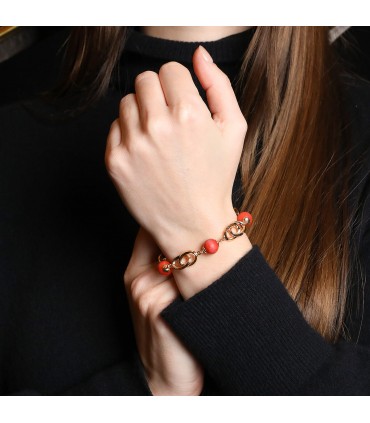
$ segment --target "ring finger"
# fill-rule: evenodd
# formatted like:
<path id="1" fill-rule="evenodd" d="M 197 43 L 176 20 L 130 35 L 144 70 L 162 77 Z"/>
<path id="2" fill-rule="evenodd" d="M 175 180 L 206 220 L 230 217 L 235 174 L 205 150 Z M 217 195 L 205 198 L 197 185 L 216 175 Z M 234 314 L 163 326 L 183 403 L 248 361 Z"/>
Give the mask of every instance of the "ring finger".
<path id="1" fill-rule="evenodd" d="M 149 119 L 157 117 L 161 114 L 168 112 L 166 101 L 157 72 L 147 71 L 138 75 L 135 80 L 135 86 L 136 96 L 140 114 L 140 120 L 145 129 Z"/>

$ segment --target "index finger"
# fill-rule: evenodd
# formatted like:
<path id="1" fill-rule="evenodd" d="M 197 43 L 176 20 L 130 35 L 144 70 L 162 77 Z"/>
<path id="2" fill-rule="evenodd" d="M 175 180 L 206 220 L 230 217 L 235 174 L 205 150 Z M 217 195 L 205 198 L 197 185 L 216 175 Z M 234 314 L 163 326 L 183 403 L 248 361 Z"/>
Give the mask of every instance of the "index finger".
<path id="1" fill-rule="evenodd" d="M 193 63 L 194 71 L 198 79 L 206 93 L 208 105 L 214 120 L 221 122 L 234 121 L 239 116 L 241 120 L 245 120 L 240 109 L 236 96 L 229 79 L 226 75 L 215 63 L 205 62 L 202 58 L 202 47 L 198 47 L 193 56 Z"/>
<path id="2" fill-rule="evenodd" d="M 155 263 L 159 253 L 159 249 L 151 235 L 141 226 L 136 237 L 131 257 L 128 266 L 129 279 L 133 279 L 146 268 L 151 264 Z"/>

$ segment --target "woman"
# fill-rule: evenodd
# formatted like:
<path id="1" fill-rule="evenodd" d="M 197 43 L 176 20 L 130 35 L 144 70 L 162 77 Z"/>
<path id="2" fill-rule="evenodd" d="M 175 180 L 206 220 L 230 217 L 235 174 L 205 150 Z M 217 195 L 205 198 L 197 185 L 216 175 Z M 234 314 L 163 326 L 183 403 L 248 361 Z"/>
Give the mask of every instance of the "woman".
<path id="1" fill-rule="evenodd" d="M 120 63 L 124 86 L 118 119 L 111 126 L 105 152 L 106 166 L 125 207 L 110 203 L 115 221 L 104 227 L 89 208 L 105 209 L 95 201 L 96 190 L 104 202 L 108 197 L 108 187 L 91 182 L 95 198 L 84 197 L 80 177 L 90 189 L 91 160 L 84 161 L 84 152 L 102 150 L 88 139 L 95 132 L 88 126 L 113 105 L 118 93 L 110 94 L 71 123 L 63 123 L 61 139 L 54 134 L 55 126 L 44 129 L 45 137 L 55 137 L 42 151 L 52 156 L 56 148 L 62 161 L 59 170 L 50 165 L 51 185 L 45 185 L 45 170 L 37 172 L 43 188 L 39 205 L 47 203 L 58 221 L 50 237 L 51 221 L 41 228 L 43 242 L 30 257 L 34 258 L 53 250 L 51 265 L 24 260 L 37 277 L 43 293 L 34 299 L 32 282 L 22 287 L 23 298 L 35 300 L 33 330 L 37 337 L 40 330 L 40 316 L 52 315 L 48 325 L 41 325 L 45 335 L 52 333 L 51 352 L 42 350 L 47 361 L 40 373 L 54 368 L 61 339 L 72 340 L 87 360 L 83 382 L 80 359 L 74 361 L 70 348 L 62 348 L 60 362 L 70 374 L 58 384 L 44 376 L 44 386 L 27 369 L 38 361 L 34 350 L 27 354 L 19 386 L 7 376 L 5 386 L 44 392 L 121 394 L 146 393 L 157 395 L 242 394 L 354 394 L 370 392 L 369 314 L 366 295 L 368 194 L 366 152 L 369 123 L 366 119 L 366 93 L 351 80 L 346 79 L 342 93 L 326 28 L 258 28 L 210 29 L 213 41 L 199 48 L 192 40 L 206 41 L 206 31 L 146 27 L 139 30 L 107 29 L 80 30 L 71 38 L 68 89 L 74 88 L 84 106 L 102 96 L 107 87 L 124 38 L 128 39 Z M 131 224 L 126 209 L 141 226 L 124 278 L 137 346 L 136 367 L 132 367 L 130 341 L 122 347 L 119 331 L 125 304 L 109 303 L 120 292 L 114 284 L 101 285 L 102 275 L 114 281 L 121 264 L 113 245 L 123 233 L 126 248 Z M 233 207 L 253 213 L 253 226 L 245 225 L 247 234 L 227 242 L 213 243 L 215 254 L 200 254 L 206 239 L 220 240 L 227 226 L 237 219 Z M 193 265 L 177 271 L 171 263 L 176 256 L 189 250 L 200 255 Z M 75 160 L 79 173 L 67 180 L 61 202 L 55 182 Z M 103 345 L 100 362 L 91 360 L 91 350 L 99 342 Z M 63 309 L 72 297 L 76 308 L 72 308 L 74 328 Z M 13 329 L 23 331 L 14 339 L 24 341 L 24 321 L 19 316 Z M 64 245 L 77 251 L 78 260 L 65 260 Z M 45 300 L 53 297 L 56 310 L 44 312 Z M 51 272 L 63 270 L 63 276 L 46 285 Z M 158 272 L 155 259 L 161 253 L 168 259 Z M 72 233 L 61 217 L 67 215 L 75 225 Z M 14 256 L 10 256 L 8 274 L 13 275 Z M 99 237 L 110 242 L 102 253 Z M 81 308 L 75 297 L 87 296 Z M 15 111 L 8 113 L 8 122 L 16 115 Z M 77 340 L 78 334 L 85 336 L 83 344 Z M 105 312 L 113 304 L 114 314 Z"/>

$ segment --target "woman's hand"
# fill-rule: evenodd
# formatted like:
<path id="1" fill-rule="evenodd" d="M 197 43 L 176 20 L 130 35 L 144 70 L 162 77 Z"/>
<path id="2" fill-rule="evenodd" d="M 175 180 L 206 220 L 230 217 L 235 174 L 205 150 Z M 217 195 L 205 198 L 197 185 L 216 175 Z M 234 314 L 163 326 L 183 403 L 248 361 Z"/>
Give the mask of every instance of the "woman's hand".
<path id="1" fill-rule="evenodd" d="M 205 49 L 199 48 L 194 53 L 193 62 L 194 70 L 207 95 L 209 110 L 200 96 L 189 71 L 179 63 L 170 62 L 162 66 L 158 74 L 150 71 L 139 74 L 135 82 L 136 94 L 128 94 L 121 100 L 119 118 L 112 125 L 108 138 L 106 154 L 107 168 L 123 201 L 136 220 L 151 234 L 164 254 L 170 258 L 190 248 L 197 249 L 206 238 L 220 237 L 226 225 L 236 219 L 231 198 L 233 184 L 241 154 L 247 127 L 246 122 L 238 104 L 228 77 L 211 61 L 204 58 Z"/>
<path id="2" fill-rule="evenodd" d="M 159 249 L 152 238 L 142 227 L 136 239 L 131 259 L 124 275 L 125 286 L 132 316 L 138 350 L 144 367 L 149 387 L 154 395 L 199 395 L 203 386 L 203 371 L 200 365 L 167 325 L 160 315 L 161 311 L 180 295 L 173 278 L 160 275 L 153 264 Z"/>

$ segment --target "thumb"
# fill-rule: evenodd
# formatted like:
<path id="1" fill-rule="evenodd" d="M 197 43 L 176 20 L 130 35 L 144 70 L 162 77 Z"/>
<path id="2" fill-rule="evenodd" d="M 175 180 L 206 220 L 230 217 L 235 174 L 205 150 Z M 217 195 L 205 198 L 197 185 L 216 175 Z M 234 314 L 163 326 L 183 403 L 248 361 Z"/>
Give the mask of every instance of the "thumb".
<path id="1" fill-rule="evenodd" d="M 194 71 L 199 81 L 206 93 L 209 108 L 212 114 L 213 119 L 218 123 L 221 128 L 225 127 L 230 122 L 235 122 L 235 119 L 244 118 L 241 111 L 229 79 L 225 73 L 214 63 L 212 58 L 203 46 L 199 46 L 195 51 L 193 55 L 193 65 Z"/>
<path id="2" fill-rule="evenodd" d="M 140 227 L 134 245 L 133 250 L 128 266 L 126 270 L 126 275 L 130 280 L 133 279 L 156 261 L 159 253 L 160 253 L 159 249 L 151 235 L 147 232 L 144 228 Z"/>

